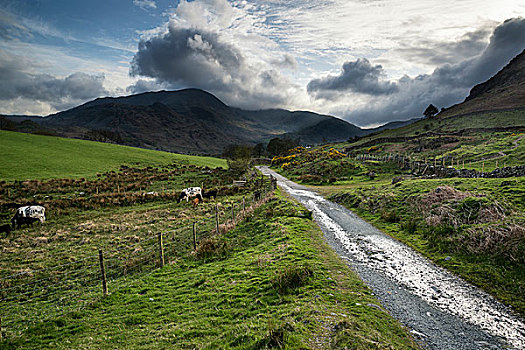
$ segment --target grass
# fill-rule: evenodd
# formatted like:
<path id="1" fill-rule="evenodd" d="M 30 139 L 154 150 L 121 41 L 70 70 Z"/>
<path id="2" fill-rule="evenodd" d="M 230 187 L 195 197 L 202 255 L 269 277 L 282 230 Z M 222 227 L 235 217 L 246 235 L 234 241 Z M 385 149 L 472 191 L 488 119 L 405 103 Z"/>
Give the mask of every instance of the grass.
<path id="1" fill-rule="evenodd" d="M 0 131 L 0 147 L 2 151 L 0 157 L 0 180 L 10 181 L 32 179 L 67 178 L 93 178 L 97 173 L 112 170 L 116 170 L 122 165 L 134 166 L 138 164 L 142 166 L 160 166 L 177 162 L 214 168 L 219 167 L 227 168 L 226 161 L 218 158 L 184 155 L 143 149 L 111 144 L 49 136 L 36 135 L 5 131 Z"/>
<path id="2" fill-rule="evenodd" d="M 349 348 L 356 349 L 414 349 L 418 347 L 400 325 L 381 309 L 376 307 L 378 303 L 366 286 L 326 244 L 320 231 L 304 208 L 278 194 L 234 229 L 216 238 L 227 246 L 228 250 L 199 259 L 190 253 L 171 261 L 163 268 L 135 279 L 110 284 L 110 296 L 99 299 L 86 309 L 32 324 L 29 329 L 18 337 L 11 337 L 0 343 L 2 349 L 21 347 L 28 349 L 78 349 L 104 347 L 118 349 L 174 348 L 179 349 L 264 349 L 272 348 L 309 349 Z"/>
<path id="3" fill-rule="evenodd" d="M 435 262 L 485 290 L 521 314 L 525 314 L 525 183 L 523 178 L 470 178 L 427 179 L 414 175 L 410 170 L 402 169 L 394 162 L 372 161 L 357 161 L 352 155 L 371 154 L 379 157 L 390 154 L 401 154 L 418 160 L 438 158 L 438 165 L 445 158 L 447 166 L 459 159 L 461 169 L 464 161 L 467 169 L 489 172 L 497 167 L 523 165 L 525 161 L 525 135 L 517 131 L 445 134 L 479 126 L 486 127 L 501 127 L 521 125 L 524 111 L 514 111 L 472 115 L 454 118 L 425 120 L 396 130 L 391 130 L 367 137 L 352 144 L 350 157 L 334 157 L 337 153 L 327 149 L 331 147 L 344 152 L 349 144 L 345 143 L 303 150 L 297 149 L 290 155 L 274 159 L 273 166 L 284 175 L 297 182 L 311 186 L 349 208 L 387 233 L 417 250 Z M 390 142 L 362 145 L 367 141 L 389 136 L 413 136 L 424 132 L 433 133 L 410 141 Z M 451 192 L 452 198 L 423 206 L 428 197 L 439 198 L 438 187 Z"/>
<path id="4" fill-rule="evenodd" d="M 407 180 L 395 185 L 388 183 L 376 183 L 366 186 L 324 189 L 324 193 L 330 193 L 333 200 L 340 202 L 385 232 L 422 253 L 433 261 L 485 290 L 523 315 L 525 311 L 525 263 L 523 259 L 525 248 L 525 238 L 523 234 L 525 205 L 523 200 L 525 193 L 525 180 L 520 178 L 508 179 L 463 179 Z M 417 206 L 438 188 L 453 188 L 458 193 L 468 195 L 464 200 L 447 200 L 440 204 L 436 202 L 428 209 L 418 210 Z M 504 212 L 498 217 L 482 217 L 480 213 L 483 208 L 494 208 L 494 206 L 502 207 Z M 522 231 L 521 235 L 505 237 L 515 228 Z M 442 209 L 446 210 L 447 218 L 436 216 Z M 432 218 L 439 218 L 443 223 L 432 223 Z"/>

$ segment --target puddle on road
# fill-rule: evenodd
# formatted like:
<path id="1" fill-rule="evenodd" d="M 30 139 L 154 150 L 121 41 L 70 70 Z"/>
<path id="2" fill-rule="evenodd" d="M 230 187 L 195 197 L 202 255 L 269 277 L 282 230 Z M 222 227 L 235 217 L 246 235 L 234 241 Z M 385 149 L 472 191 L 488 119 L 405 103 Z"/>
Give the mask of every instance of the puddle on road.
<path id="1" fill-rule="evenodd" d="M 346 210 L 341 210 L 338 206 L 312 191 L 291 188 L 285 181 L 280 183 L 282 188 L 300 201 L 306 207 L 313 212 L 316 220 L 324 229 L 332 233 L 352 258 L 354 264 L 364 264 L 401 285 L 427 303 L 449 314 L 458 316 L 471 324 L 478 326 L 490 334 L 506 339 L 510 345 L 519 349 L 525 349 L 525 324 L 507 312 L 505 307 L 483 291 L 454 276 L 445 270 L 433 264 L 422 256 L 403 244 L 391 238 Z M 329 214 L 334 215 L 333 209 L 339 211 L 338 216 L 344 216 L 336 222 Z"/>

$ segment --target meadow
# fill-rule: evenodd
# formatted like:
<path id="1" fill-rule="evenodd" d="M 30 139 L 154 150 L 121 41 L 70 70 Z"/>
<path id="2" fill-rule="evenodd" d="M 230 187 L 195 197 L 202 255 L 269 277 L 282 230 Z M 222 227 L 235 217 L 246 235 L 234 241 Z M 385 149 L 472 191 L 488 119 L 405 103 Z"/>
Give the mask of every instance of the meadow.
<path id="1" fill-rule="evenodd" d="M 245 173 L 246 184 L 241 187 L 231 185 L 238 178 L 225 168 L 215 166 L 223 160 L 190 158 L 182 161 L 175 155 L 159 152 L 160 156 L 121 164 L 108 160 L 85 170 L 82 177 L 69 172 L 61 177 L 60 167 L 54 167 L 49 176 L 30 178 L 35 174 L 31 168 L 19 169 L 19 176 L 25 181 L 4 179 L 0 184 L 0 217 L 3 224 L 8 222 L 16 206 L 28 203 L 45 205 L 47 217 L 46 223 L 14 230 L 9 236 L 0 235 L 0 306 L 2 339 L 0 348 L 56 349 L 109 347 L 113 348 L 264 349 L 268 348 L 311 349 L 344 348 L 369 349 L 378 347 L 404 349 L 418 348 L 405 329 L 382 309 L 372 293 L 324 242 L 321 232 L 312 220 L 311 213 L 278 192 L 267 192 L 269 182 L 253 171 Z M 194 208 L 190 202 L 177 203 L 180 188 L 198 186 L 219 191 L 217 199 L 207 199 Z M 82 142 L 75 145 L 79 155 L 100 147 L 117 147 Z M 103 252 L 108 295 L 103 294 L 99 249 Z M 50 148 L 68 153 L 60 139 L 54 144 L 46 137 Z M 164 265 L 160 256 L 159 234 L 162 235 Z"/>
<path id="2" fill-rule="evenodd" d="M 2 150 L 0 172 L 0 180 L 8 181 L 39 180 L 54 178 L 94 178 L 97 173 L 120 169 L 121 165 L 130 166 L 139 165 L 143 167 L 168 165 L 175 162 L 200 166 L 207 166 L 213 168 L 219 167 L 226 168 L 227 164 L 225 160 L 220 158 L 183 155 L 98 142 L 22 133 L 0 130 L 0 146 Z"/>

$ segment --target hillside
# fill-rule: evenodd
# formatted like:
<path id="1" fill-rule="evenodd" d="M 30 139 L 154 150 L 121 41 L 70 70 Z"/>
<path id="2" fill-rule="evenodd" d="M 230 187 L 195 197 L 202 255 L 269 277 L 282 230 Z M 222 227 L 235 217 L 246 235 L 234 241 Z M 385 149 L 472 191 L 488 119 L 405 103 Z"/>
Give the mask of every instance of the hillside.
<path id="1" fill-rule="evenodd" d="M 2 163 L 0 180 L 0 225 L 9 223 L 17 207 L 29 202 L 45 206 L 47 221 L 0 234 L 0 287 L 2 334 L 0 349 L 60 349 L 108 347 L 114 349 L 200 348 L 263 349 L 267 348 L 306 349 L 331 344 L 339 348 L 369 349 L 379 343 L 387 348 L 418 349 L 408 330 L 383 310 L 374 294 L 326 243 L 310 212 L 277 191 L 273 192 L 255 171 L 247 171 L 245 187 L 231 186 L 234 174 L 220 167 L 225 161 L 213 158 L 186 156 L 101 143 L 1 131 Z M 207 198 L 196 207 L 185 201 L 176 203 L 181 190 L 189 185 L 218 190 L 217 198 Z M 108 295 L 101 290 L 99 248 L 103 253 Z M 159 260 L 159 241 L 163 248 Z"/>
<path id="2" fill-rule="evenodd" d="M 187 89 L 178 91 L 149 92 L 130 96 L 99 98 L 72 109 L 42 118 L 13 116 L 6 116 L 11 121 L 33 122 L 32 129 L 11 126 L 11 130 L 30 131 L 38 124 L 47 133 L 53 132 L 62 136 L 105 141 L 139 147 L 185 153 L 218 154 L 229 144 L 255 144 L 259 142 L 265 142 L 274 137 L 288 134 L 300 138 L 303 143 L 314 143 L 342 141 L 368 132 L 338 118 L 304 111 L 291 112 L 281 109 L 250 111 L 229 107 L 214 96 L 204 91 L 196 89 Z"/>
<path id="3" fill-rule="evenodd" d="M 132 166 L 137 163 L 147 166 L 160 166 L 180 162 L 202 166 L 217 167 L 226 167 L 226 161 L 218 158 L 192 156 L 161 152 L 111 144 L 49 136 L 34 135 L 7 131 L 0 131 L 0 146 L 2 150 L 0 172 L 0 180 L 9 181 L 31 179 L 43 179 L 61 177 L 81 178 L 80 177 L 92 178 L 99 172 L 118 169 L 122 165 Z"/>
<path id="4" fill-rule="evenodd" d="M 524 50 L 495 75 L 485 82 L 477 85 L 472 88 L 468 97 L 461 103 L 453 106 L 438 115 L 441 118 L 470 113 L 486 111 L 503 110 L 525 108 L 525 50 Z"/>
<path id="5" fill-rule="evenodd" d="M 525 259 L 525 210 L 524 206 L 525 182 L 525 53 L 521 53 L 491 79 L 474 87 L 465 102 L 452 107 L 432 118 L 426 118 L 404 126 L 367 135 L 353 141 L 309 149 L 295 148 L 293 154 L 274 159 L 274 168 L 293 180 L 308 185 L 350 209 L 385 232 L 415 249 L 435 262 L 485 290 L 522 315 L 525 315 Z"/>

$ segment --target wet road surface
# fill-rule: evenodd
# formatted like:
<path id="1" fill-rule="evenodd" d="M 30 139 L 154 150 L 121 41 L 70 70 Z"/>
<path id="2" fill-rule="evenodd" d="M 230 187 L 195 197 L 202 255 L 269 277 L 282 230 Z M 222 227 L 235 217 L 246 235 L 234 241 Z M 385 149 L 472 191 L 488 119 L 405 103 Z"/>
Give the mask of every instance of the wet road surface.
<path id="1" fill-rule="evenodd" d="M 440 350 L 501 349 L 525 349 L 525 324 L 506 307 L 484 292 L 434 264 L 412 249 L 390 237 L 358 217 L 351 211 L 335 203 L 331 202 L 309 189 L 290 181 L 266 167 L 259 166 L 264 175 L 272 175 L 277 178 L 279 186 L 313 212 L 314 218 L 323 231 L 328 242 L 374 292 L 386 310 L 408 328 L 414 337 L 424 348 Z"/>

